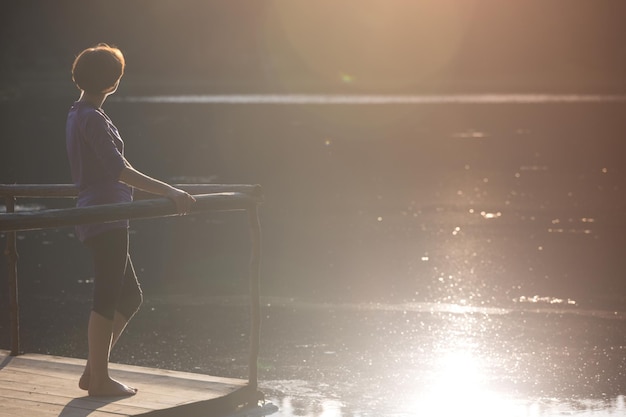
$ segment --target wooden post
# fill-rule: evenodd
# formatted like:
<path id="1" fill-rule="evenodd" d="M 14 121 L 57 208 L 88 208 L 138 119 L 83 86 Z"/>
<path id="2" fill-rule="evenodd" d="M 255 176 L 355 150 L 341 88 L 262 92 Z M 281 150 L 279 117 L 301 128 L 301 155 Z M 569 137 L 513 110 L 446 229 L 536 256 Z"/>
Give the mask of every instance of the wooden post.
<path id="1" fill-rule="evenodd" d="M 253 392 L 257 391 L 258 385 L 258 360 L 260 341 L 260 326 L 261 322 L 260 315 L 260 269 L 261 247 L 261 230 L 257 204 L 254 204 L 247 210 L 249 219 L 251 243 L 250 276 L 250 318 L 251 322 L 250 337 L 249 376 L 249 387 Z"/>
<path id="2" fill-rule="evenodd" d="M 8 262 L 8 276 L 9 298 L 10 321 L 11 335 L 11 356 L 19 355 L 20 348 L 19 331 L 19 312 L 18 293 L 17 270 L 17 264 L 18 256 L 16 242 L 16 231 L 10 231 L 6 233 L 7 239 L 7 243 L 5 252 Z M 5 199 L 7 213 L 13 213 L 15 210 L 16 197 L 8 195 Z"/>

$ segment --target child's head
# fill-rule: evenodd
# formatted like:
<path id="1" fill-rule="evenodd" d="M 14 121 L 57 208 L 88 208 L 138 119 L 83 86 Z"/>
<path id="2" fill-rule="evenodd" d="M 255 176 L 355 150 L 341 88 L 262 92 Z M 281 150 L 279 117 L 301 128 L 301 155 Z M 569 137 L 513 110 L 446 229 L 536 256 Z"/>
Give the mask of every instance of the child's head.
<path id="1" fill-rule="evenodd" d="M 101 43 L 94 47 L 86 49 L 79 54 L 73 63 L 72 72 L 73 80 L 78 88 L 88 93 L 108 93 L 114 91 L 124 72 L 125 64 L 125 60 L 123 54 L 118 48 L 112 47 L 103 43 Z"/>

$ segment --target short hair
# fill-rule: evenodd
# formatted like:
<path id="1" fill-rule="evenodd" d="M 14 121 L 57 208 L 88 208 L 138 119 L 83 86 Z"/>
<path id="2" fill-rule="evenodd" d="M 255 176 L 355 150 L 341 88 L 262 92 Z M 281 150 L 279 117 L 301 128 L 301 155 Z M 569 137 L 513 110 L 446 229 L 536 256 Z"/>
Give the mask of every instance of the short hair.
<path id="1" fill-rule="evenodd" d="M 72 68 L 72 79 L 79 89 L 89 93 L 104 93 L 112 89 L 121 78 L 124 72 L 125 64 L 125 60 L 123 54 L 118 48 L 110 46 L 105 43 L 101 43 L 93 47 L 84 50 L 75 58 Z"/>

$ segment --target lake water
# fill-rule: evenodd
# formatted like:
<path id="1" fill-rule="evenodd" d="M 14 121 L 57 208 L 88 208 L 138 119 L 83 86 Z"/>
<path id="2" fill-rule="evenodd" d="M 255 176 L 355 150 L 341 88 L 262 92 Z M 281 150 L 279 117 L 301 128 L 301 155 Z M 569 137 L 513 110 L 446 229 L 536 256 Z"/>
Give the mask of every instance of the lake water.
<path id="1" fill-rule="evenodd" d="M 626 103 L 622 96 L 532 95 L 376 96 L 270 95 L 125 97 L 104 104 L 126 141 L 127 157 L 138 169 L 172 182 L 262 183 L 266 199 L 261 209 L 263 232 L 263 324 L 260 369 L 261 386 L 271 402 L 279 407 L 276 416 L 602 416 L 625 416 L 626 372 L 625 271 Z M 138 221 L 133 223 L 132 250 L 147 299 L 113 356 L 119 362 L 245 378 L 247 313 L 243 299 L 249 248 L 245 218 L 239 213 L 219 213 L 176 219 Z M 73 239 L 71 228 L 21 234 L 19 241 L 24 350 L 84 358 L 90 272 L 85 250 Z M 0 164 L 2 182 L 37 183 L 69 182 L 64 146 L 64 117 L 71 100 L 0 102 L 0 115 L 6 134 Z M 23 201 L 24 207 L 63 206 L 67 201 Z M 0 348 L 8 347 L 7 331 L 1 331 Z M 0 324 L 6 330 L 5 314 Z"/>

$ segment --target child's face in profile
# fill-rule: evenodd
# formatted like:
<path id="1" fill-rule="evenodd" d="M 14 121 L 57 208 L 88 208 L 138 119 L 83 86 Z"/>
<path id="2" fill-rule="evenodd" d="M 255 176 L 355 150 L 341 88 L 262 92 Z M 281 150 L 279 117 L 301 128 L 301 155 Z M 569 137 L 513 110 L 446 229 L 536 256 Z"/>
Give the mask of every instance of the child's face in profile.
<path id="1" fill-rule="evenodd" d="M 109 95 L 115 93 L 119 85 L 120 81 L 119 79 L 115 84 L 114 86 L 113 86 L 109 89 L 104 91 L 105 94 Z"/>

